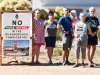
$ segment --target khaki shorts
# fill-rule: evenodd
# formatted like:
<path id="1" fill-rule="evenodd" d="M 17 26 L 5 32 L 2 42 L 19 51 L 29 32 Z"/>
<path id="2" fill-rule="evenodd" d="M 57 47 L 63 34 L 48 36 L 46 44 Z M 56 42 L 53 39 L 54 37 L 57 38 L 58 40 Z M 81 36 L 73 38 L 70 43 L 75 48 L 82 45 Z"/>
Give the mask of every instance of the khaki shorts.
<path id="1" fill-rule="evenodd" d="M 71 50 L 72 42 L 72 36 L 68 36 L 62 35 L 63 46 L 63 50 Z"/>

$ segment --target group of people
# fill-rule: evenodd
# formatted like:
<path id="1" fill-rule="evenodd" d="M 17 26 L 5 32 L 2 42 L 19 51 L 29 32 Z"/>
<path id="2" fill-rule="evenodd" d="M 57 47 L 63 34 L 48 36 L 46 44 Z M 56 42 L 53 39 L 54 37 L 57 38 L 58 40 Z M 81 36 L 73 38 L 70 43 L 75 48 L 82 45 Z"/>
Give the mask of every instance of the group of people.
<path id="1" fill-rule="evenodd" d="M 63 10 L 63 14 L 58 21 L 57 23 L 54 19 L 54 12 L 50 10 L 48 14 L 48 20 L 45 21 L 45 22 L 40 18 L 41 14 L 40 10 L 38 9 L 37 8 L 34 12 L 33 25 L 33 40 L 34 46 L 32 52 L 32 63 L 35 64 L 40 64 L 39 60 L 40 49 L 41 45 L 46 45 L 48 57 L 49 58 L 48 63 L 51 64 L 52 64 L 52 60 L 53 50 L 55 46 L 56 40 L 56 35 L 57 31 L 60 32 L 62 32 L 63 53 L 63 65 L 70 65 L 71 63 L 68 58 L 69 58 L 69 56 L 73 40 L 74 39 L 75 39 L 76 45 L 75 47 L 76 61 L 75 67 L 79 67 L 80 65 L 79 59 L 80 55 L 80 50 L 82 54 L 82 63 L 81 65 L 85 66 L 84 58 L 85 60 L 86 56 L 87 55 L 90 67 L 94 67 L 94 65 L 93 58 L 95 53 L 96 47 L 96 46 L 98 43 L 97 32 L 100 27 L 99 26 L 99 22 L 98 18 L 94 16 L 96 9 L 94 7 L 90 7 L 89 10 L 89 14 L 87 17 L 82 11 L 79 16 L 79 21 L 76 15 L 76 10 L 71 10 L 70 14 L 69 11 L 70 10 L 66 7 L 64 7 Z M 36 61 L 35 59 L 36 56 Z"/>

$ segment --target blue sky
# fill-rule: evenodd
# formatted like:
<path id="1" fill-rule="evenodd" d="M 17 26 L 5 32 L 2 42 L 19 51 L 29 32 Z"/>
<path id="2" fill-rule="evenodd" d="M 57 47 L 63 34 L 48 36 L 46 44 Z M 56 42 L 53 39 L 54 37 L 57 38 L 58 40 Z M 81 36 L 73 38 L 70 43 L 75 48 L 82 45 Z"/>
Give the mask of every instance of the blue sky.
<path id="1" fill-rule="evenodd" d="M 29 40 L 17 40 L 17 47 L 29 47 Z M 4 46 L 13 46 L 14 40 L 4 40 Z"/>

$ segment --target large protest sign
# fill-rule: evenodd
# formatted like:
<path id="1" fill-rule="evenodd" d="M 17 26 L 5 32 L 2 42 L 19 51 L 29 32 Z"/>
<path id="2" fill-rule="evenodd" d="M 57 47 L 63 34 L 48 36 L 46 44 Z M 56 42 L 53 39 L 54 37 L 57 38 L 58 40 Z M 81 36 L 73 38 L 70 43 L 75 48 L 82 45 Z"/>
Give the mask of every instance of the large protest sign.
<path id="1" fill-rule="evenodd" d="M 32 14 L 30 13 L 24 13 L 26 12 L 22 13 L 21 12 L 19 13 L 14 13 L 4 12 L 2 15 L 2 38 L 3 36 L 2 45 L 2 57 L 14 57 L 18 58 L 17 57 L 23 58 L 25 55 L 25 57 L 29 57 L 29 56 L 32 52 L 31 43 L 32 45 L 32 40 L 30 38 L 32 30 L 31 27 L 32 29 Z M 6 59 L 3 58 L 2 60 L 2 61 Z M 22 59 L 21 60 L 22 62 Z"/>

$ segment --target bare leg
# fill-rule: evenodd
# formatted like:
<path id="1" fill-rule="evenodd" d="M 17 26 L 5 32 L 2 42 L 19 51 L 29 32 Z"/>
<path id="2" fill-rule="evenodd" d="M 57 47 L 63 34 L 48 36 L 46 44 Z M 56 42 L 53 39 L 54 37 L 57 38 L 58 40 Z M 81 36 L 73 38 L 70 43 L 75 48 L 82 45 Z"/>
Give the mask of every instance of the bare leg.
<path id="1" fill-rule="evenodd" d="M 34 59 L 36 54 L 36 52 L 35 45 L 32 51 L 32 63 L 34 63 Z"/>
<path id="2" fill-rule="evenodd" d="M 84 64 L 84 59 L 86 58 L 82 58 L 82 64 Z"/>
<path id="3" fill-rule="evenodd" d="M 63 50 L 63 61 L 65 61 L 66 55 L 67 54 L 66 50 Z"/>
<path id="4" fill-rule="evenodd" d="M 89 45 L 87 48 L 87 53 L 88 61 L 91 62 L 90 51 L 91 46 Z"/>
<path id="5" fill-rule="evenodd" d="M 40 62 L 38 60 L 40 52 L 40 46 L 37 46 L 35 47 L 36 51 L 36 62 Z"/>
<path id="6" fill-rule="evenodd" d="M 68 61 L 70 51 L 68 50 L 66 50 L 66 55 L 65 55 L 66 57 L 66 61 Z"/>
<path id="7" fill-rule="evenodd" d="M 90 61 L 92 62 L 95 52 L 96 48 L 96 45 L 92 45 L 92 48 L 91 59 Z"/>
<path id="8" fill-rule="evenodd" d="M 53 47 L 47 47 L 48 51 L 47 52 L 49 60 L 53 59 L 52 58 L 53 52 Z"/>

